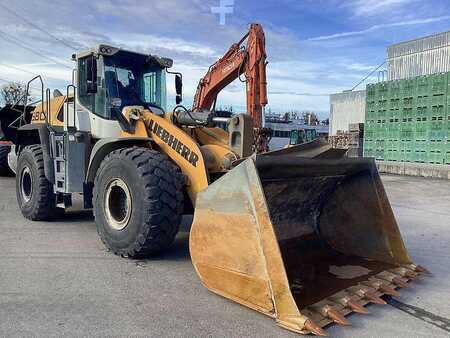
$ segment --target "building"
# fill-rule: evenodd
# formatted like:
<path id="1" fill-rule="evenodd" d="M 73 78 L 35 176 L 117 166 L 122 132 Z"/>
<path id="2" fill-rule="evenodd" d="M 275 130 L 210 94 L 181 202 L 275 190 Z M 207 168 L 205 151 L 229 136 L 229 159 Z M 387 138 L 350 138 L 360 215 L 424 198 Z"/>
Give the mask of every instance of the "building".
<path id="1" fill-rule="evenodd" d="M 360 91 L 349 91 L 336 94 L 330 95 L 330 136 L 336 136 L 340 130 L 345 132 L 349 130 L 349 124 L 360 123 L 364 123 L 365 116 L 366 90 Z"/>
<path id="2" fill-rule="evenodd" d="M 450 31 L 392 45 L 387 48 L 387 80 L 398 80 L 450 71 Z M 335 136 L 338 131 L 348 131 L 349 124 L 365 122 L 365 108 L 366 90 L 360 91 L 349 91 L 330 95 L 330 136 Z"/>
<path id="3" fill-rule="evenodd" d="M 426 37 L 404 42 L 389 46 L 387 52 L 387 64 L 388 80 L 398 80 L 450 71 L 450 32 L 445 32 Z"/>

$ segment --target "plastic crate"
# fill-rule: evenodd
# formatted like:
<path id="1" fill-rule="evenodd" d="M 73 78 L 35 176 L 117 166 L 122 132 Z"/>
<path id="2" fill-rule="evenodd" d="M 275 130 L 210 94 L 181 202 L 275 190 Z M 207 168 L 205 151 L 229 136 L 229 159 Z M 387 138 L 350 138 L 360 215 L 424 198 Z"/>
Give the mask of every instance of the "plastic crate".
<path id="1" fill-rule="evenodd" d="M 417 117 L 423 118 L 421 117 L 426 117 L 431 116 L 431 111 L 432 113 L 431 107 L 427 106 L 420 106 L 422 107 L 417 107 L 415 111 L 414 115 L 417 119 Z"/>
<path id="2" fill-rule="evenodd" d="M 378 98 L 378 99 L 385 100 L 389 97 L 389 83 L 387 82 L 382 82 L 377 85 L 377 89 L 376 94 Z"/>
<path id="3" fill-rule="evenodd" d="M 371 101 L 367 101 L 366 106 L 366 110 L 369 111 L 375 111 L 377 108 L 376 101 L 372 100 Z"/>
<path id="4" fill-rule="evenodd" d="M 399 123 L 399 119 L 390 119 L 390 121 L 387 125 L 387 136 L 388 140 L 392 140 L 390 141 L 396 140 L 396 141 L 400 140 L 401 136 L 401 128 L 400 130 L 401 123 Z"/>
<path id="5" fill-rule="evenodd" d="M 401 94 L 403 98 L 410 98 L 416 96 L 417 87 L 416 85 L 417 81 L 416 78 L 412 78 L 414 79 L 408 79 L 402 80 L 400 86 L 401 90 Z"/>
<path id="6" fill-rule="evenodd" d="M 376 157 L 375 150 L 371 148 L 369 148 L 365 146 L 364 145 L 363 156 L 366 157 L 372 157 L 372 158 Z"/>
<path id="7" fill-rule="evenodd" d="M 443 95 L 447 93 L 448 81 L 448 73 L 438 73 L 440 74 L 435 74 L 431 75 L 431 91 L 434 95 L 438 94 L 442 94 Z"/>
<path id="8" fill-rule="evenodd" d="M 437 95 L 434 95 L 430 97 L 429 98 L 429 104 L 432 106 L 440 106 L 444 107 L 446 105 L 447 101 L 447 95 L 445 94 L 441 94 Z"/>
<path id="9" fill-rule="evenodd" d="M 415 151 L 413 150 L 402 150 L 402 158 L 404 162 L 414 162 L 415 160 Z"/>
<path id="10" fill-rule="evenodd" d="M 412 108 L 417 103 L 417 99 L 414 97 L 404 97 L 401 102 L 403 108 Z"/>
<path id="11" fill-rule="evenodd" d="M 388 89 L 389 93 L 389 97 L 392 99 L 399 99 L 401 96 L 401 87 L 400 85 L 401 81 L 390 81 L 392 82 L 387 82 L 389 83 L 389 87 Z"/>
<path id="12" fill-rule="evenodd" d="M 384 149 L 376 149 L 375 152 L 375 158 L 380 161 L 386 160 L 385 159 L 385 157 L 384 153 L 385 153 Z"/>
<path id="13" fill-rule="evenodd" d="M 446 107 L 443 105 L 437 105 L 431 107 L 431 111 L 429 111 L 429 116 L 435 117 L 438 116 L 443 117 L 447 115 L 446 112 Z"/>
<path id="14" fill-rule="evenodd" d="M 418 110 L 411 108 L 413 107 L 403 107 L 401 111 L 401 113 L 400 117 L 403 119 L 407 119 L 416 115 L 416 111 Z"/>
<path id="15" fill-rule="evenodd" d="M 426 107 L 430 106 L 432 101 L 430 97 L 427 95 L 418 95 L 415 101 L 417 107 Z"/>
<path id="16" fill-rule="evenodd" d="M 448 141 L 450 146 L 450 114 L 447 118 L 447 136 L 446 134 L 447 143 Z"/>
<path id="17" fill-rule="evenodd" d="M 392 109 L 400 109 L 401 107 L 401 102 L 402 102 L 400 98 L 396 97 L 390 97 L 389 101 L 389 108 Z"/>
<path id="18" fill-rule="evenodd" d="M 400 124 L 400 140 L 407 141 L 413 141 L 414 139 L 414 122 L 412 122 L 412 118 L 410 119 L 405 120 L 407 121 L 402 121 Z"/>
<path id="19" fill-rule="evenodd" d="M 376 97 L 376 84 L 368 84 L 366 88 L 366 94 L 367 100 L 374 101 Z"/>
<path id="20" fill-rule="evenodd" d="M 416 85 L 416 92 L 418 96 L 425 96 L 429 95 L 430 92 L 431 94 L 431 88 L 430 77 L 428 76 L 421 76 L 417 78 Z"/>
<path id="21" fill-rule="evenodd" d="M 412 162 L 423 163 L 427 163 L 428 161 L 428 155 L 427 151 L 417 150 L 415 150 L 414 157 L 414 161 Z"/>
<path id="22" fill-rule="evenodd" d="M 414 137 L 416 141 L 425 142 L 428 140 L 428 129 L 429 127 L 427 122 L 425 121 L 416 121 L 414 124 Z"/>
<path id="23" fill-rule="evenodd" d="M 430 119 L 429 123 L 429 127 L 428 138 L 431 141 L 444 141 L 447 137 L 448 132 L 447 131 L 447 124 L 444 118 L 440 116 L 435 116 Z"/>

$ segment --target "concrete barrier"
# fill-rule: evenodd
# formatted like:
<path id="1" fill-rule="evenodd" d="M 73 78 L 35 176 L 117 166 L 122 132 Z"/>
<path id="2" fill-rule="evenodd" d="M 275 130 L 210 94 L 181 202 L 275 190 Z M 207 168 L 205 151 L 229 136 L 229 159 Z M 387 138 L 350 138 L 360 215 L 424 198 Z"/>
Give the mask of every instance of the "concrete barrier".
<path id="1" fill-rule="evenodd" d="M 401 162 L 381 161 L 377 161 L 377 166 L 380 173 L 385 173 L 402 175 L 423 177 L 443 179 L 450 179 L 450 165 L 438 165 L 434 164 L 414 163 Z"/>

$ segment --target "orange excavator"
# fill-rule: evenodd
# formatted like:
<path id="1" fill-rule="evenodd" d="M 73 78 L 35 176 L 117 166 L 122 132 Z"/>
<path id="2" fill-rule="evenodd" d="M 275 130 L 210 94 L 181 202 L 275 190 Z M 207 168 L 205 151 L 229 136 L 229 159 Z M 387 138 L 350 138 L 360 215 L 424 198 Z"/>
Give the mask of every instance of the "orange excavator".
<path id="1" fill-rule="evenodd" d="M 210 67 L 207 73 L 199 82 L 195 96 L 192 110 L 195 112 L 210 111 L 214 111 L 219 93 L 227 86 L 237 79 L 246 83 L 247 103 L 247 112 L 252 118 L 255 131 L 255 149 L 258 154 L 269 150 L 269 143 L 271 135 L 271 130 L 263 127 L 263 118 L 264 107 L 268 104 L 267 95 L 266 66 L 265 35 L 261 24 L 251 24 L 249 31 L 239 42 L 232 45 L 225 55 L 212 65 Z M 243 74 L 246 80 L 240 79 Z"/>

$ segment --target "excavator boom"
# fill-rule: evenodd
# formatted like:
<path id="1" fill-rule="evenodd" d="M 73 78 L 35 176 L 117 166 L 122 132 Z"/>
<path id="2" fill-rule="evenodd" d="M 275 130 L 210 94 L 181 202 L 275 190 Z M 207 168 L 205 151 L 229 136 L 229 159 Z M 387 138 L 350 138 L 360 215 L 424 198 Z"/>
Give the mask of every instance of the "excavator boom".
<path id="1" fill-rule="evenodd" d="M 252 24 L 249 31 L 239 42 L 232 45 L 225 55 L 210 67 L 206 75 L 200 80 L 194 100 L 193 111 L 213 110 L 218 94 L 227 86 L 242 75 L 245 76 L 247 99 L 247 113 L 252 117 L 255 128 L 262 128 L 263 110 L 267 102 L 266 65 L 265 38 L 264 32 L 261 25 L 257 24 Z M 247 40 L 246 44 L 243 43 Z"/>

